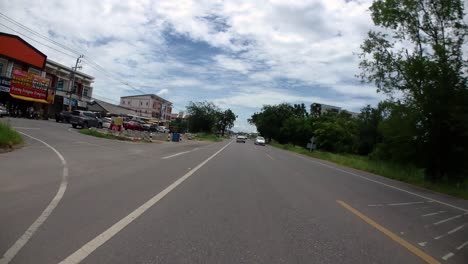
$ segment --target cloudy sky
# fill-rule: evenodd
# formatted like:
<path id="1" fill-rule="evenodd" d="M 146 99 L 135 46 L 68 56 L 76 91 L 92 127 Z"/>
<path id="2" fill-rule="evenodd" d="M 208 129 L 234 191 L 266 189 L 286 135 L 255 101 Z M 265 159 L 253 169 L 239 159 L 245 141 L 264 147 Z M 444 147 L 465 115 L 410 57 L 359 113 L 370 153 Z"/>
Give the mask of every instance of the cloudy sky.
<path id="1" fill-rule="evenodd" d="M 0 16 L 0 31 L 11 33 L 19 32 L 24 39 L 46 54 L 48 58 L 69 66 L 74 64 L 78 52 L 84 54 L 88 60 L 82 63 L 83 72 L 95 76 L 94 97 L 116 103 L 120 96 L 140 93 L 123 84 L 124 82 L 146 93 L 156 93 L 173 102 L 175 111 L 183 110 L 189 101 L 211 100 L 223 108 L 231 108 L 239 117 L 235 130 L 253 131 L 246 119 L 265 104 L 290 103 L 302 102 L 307 105 L 317 102 L 339 106 L 356 112 L 367 104 L 374 104 L 384 97 L 375 92 L 375 87 L 361 84 L 355 76 L 359 71 L 357 53 L 367 31 L 372 27 L 369 10 L 370 0 L 281 0 L 263 1 L 259 0 L 239 1 L 151 1 L 147 0 L 117 1 L 110 0 L 44 1 L 0 0 L 0 12 L 54 41 L 66 45 L 68 50 L 39 37 Z M 96 63 L 106 70 L 97 67 Z"/>

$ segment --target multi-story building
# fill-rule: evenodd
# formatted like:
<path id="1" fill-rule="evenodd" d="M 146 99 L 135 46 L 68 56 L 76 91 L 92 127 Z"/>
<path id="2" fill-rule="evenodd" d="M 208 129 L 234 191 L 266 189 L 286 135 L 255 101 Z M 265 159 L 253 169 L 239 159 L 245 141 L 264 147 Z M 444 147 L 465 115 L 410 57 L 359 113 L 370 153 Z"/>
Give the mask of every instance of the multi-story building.
<path id="1" fill-rule="evenodd" d="M 52 116 L 58 111 L 68 108 L 70 95 L 73 109 L 80 108 L 86 109 L 86 102 L 91 99 L 92 91 L 91 85 L 95 78 L 89 75 L 79 72 L 74 73 L 72 68 L 63 65 L 48 59 L 46 55 L 18 36 L 0 32 L 0 104 L 5 104 L 10 110 L 23 115 L 26 111 L 32 107 L 43 115 L 43 117 Z M 72 79 L 73 74 L 75 77 L 75 84 L 72 89 Z"/>
<path id="2" fill-rule="evenodd" d="M 151 117 L 160 119 L 161 120 L 170 120 L 170 115 L 172 111 L 172 103 L 154 94 L 146 94 L 142 95 L 138 95 L 128 96 L 121 97 L 120 102 L 120 106 L 131 109 L 136 111 L 139 116 L 151 118 Z"/>
<path id="3" fill-rule="evenodd" d="M 92 84 L 95 78 L 79 71 L 74 72 L 72 68 L 51 60 L 47 59 L 45 67 L 46 76 L 44 76 L 50 80 L 50 86 L 55 92 L 55 99 L 53 105 L 50 109 L 49 113 L 60 112 L 58 111 L 69 109 L 70 103 L 70 97 L 72 109 L 86 109 L 87 105 L 91 101 L 93 90 Z M 74 83 L 73 80 L 73 75 L 74 77 Z"/>

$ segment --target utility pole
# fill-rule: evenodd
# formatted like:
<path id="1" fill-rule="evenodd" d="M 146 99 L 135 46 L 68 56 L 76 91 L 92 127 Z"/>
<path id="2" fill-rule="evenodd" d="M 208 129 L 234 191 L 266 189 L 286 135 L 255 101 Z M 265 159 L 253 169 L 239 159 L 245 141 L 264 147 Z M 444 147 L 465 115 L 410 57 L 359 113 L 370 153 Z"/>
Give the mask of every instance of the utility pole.
<path id="1" fill-rule="evenodd" d="M 76 62 L 75 67 L 72 67 L 73 70 L 72 81 L 69 93 L 69 111 L 72 111 L 72 93 L 75 89 L 75 77 L 77 69 L 81 69 L 82 67 L 77 65 L 80 63 L 81 63 L 81 59 L 84 58 L 84 55 L 80 55 L 77 59 Z"/>

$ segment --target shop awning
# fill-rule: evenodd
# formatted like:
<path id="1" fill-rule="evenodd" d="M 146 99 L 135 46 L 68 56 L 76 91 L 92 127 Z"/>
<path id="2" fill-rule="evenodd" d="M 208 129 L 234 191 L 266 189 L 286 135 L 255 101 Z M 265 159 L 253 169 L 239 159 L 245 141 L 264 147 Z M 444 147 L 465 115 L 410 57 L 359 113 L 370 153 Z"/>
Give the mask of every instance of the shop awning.
<path id="1" fill-rule="evenodd" d="M 23 96 L 12 94 L 10 92 L 10 95 L 14 98 L 22 100 L 37 102 L 42 103 L 48 104 L 47 100 L 34 98 Z"/>

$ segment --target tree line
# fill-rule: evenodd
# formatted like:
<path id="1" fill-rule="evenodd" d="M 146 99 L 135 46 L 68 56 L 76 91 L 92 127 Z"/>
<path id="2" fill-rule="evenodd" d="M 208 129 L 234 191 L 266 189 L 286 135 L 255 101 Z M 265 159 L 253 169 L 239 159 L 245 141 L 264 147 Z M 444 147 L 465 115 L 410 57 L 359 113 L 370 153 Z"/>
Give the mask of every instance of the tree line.
<path id="1" fill-rule="evenodd" d="M 388 98 L 374 107 L 368 106 L 364 107 L 356 119 L 346 112 L 317 114 L 312 107 L 308 112 L 304 104 L 294 105 L 287 104 L 267 105 L 249 119 L 250 123 L 255 125 L 259 133 L 271 140 L 305 146 L 311 137 L 315 137 L 318 148 L 327 151 L 368 155 L 372 158 L 413 165 L 424 168 L 426 179 L 433 182 L 444 181 L 460 184 L 468 179 L 468 63 L 462 52 L 466 45 L 466 39 L 468 28 L 464 21 L 463 0 L 419 0 L 411 1 L 377 0 L 369 7 L 374 24 L 382 31 L 371 30 L 361 46 L 360 61 L 361 81 L 375 84 L 377 91 L 386 94 Z"/>
<path id="2" fill-rule="evenodd" d="M 187 120 L 176 120 L 173 122 L 174 126 L 184 127 L 187 130 L 192 133 L 197 133 L 201 132 L 208 133 L 221 134 L 223 137 L 227 131 L 232 128 L 237 117 L 231 109 L 222 110 L 218 106 L 211 102 L 204 101 L 202 102 L 190 102 L 186 108 L 188 116 Z"/>

